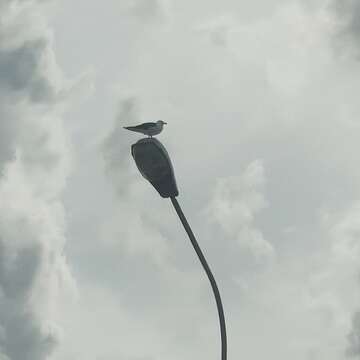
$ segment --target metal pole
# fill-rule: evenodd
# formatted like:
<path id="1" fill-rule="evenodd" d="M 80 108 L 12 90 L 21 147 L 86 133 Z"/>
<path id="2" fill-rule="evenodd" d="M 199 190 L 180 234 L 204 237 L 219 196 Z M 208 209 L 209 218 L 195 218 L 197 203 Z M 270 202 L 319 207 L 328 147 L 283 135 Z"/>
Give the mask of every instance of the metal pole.
<path id="1" fill-rule="evenodd" d="M 217 286 L 215 279 L 207 262 L 198 244 L 196 239 L 176 198 L 171 196 L 171 201 L 186 231 L 188 235 L 196 253 L 204 269 L 211 284 L 212 288 L 216 301 L 220 324 L 221 340 L 221 360 L 227 360 L 227 346 L 226 327 L 224 313 L 220 293 Z"/>

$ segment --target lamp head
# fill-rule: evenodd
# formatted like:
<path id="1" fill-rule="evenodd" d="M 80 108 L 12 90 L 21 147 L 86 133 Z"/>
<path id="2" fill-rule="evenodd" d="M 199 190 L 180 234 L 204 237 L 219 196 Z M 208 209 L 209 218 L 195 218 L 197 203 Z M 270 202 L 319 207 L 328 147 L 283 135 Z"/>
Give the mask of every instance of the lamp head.
<path id="1" fill-rule="evenodd" d="M 143 177 L 151 183 L 163 198 L 178 196 L 178 191 L 173 169 L 169 156 L 164 146 L 156 138 L 145 138 L 132 145 L 131 150 L 132 155 L 139 170 Z"/>

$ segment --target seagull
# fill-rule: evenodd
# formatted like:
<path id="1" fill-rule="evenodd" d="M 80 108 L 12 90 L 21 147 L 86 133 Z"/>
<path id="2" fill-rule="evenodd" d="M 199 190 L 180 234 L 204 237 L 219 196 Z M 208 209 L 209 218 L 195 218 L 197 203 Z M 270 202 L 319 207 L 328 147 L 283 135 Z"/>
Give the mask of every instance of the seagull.
<path id="1" fill-rule="evenodd" d="M 163 130 L 163 125 L 168 123 L 161 120 L 156 121 L 158 122 L 149 122 L 141 124 L 136 126 L 131 126 L 125 127 L 123 128 L 131 131 L 138 132 L 139 132 L 152 138 L 152 136 L 157 135 Z"/>

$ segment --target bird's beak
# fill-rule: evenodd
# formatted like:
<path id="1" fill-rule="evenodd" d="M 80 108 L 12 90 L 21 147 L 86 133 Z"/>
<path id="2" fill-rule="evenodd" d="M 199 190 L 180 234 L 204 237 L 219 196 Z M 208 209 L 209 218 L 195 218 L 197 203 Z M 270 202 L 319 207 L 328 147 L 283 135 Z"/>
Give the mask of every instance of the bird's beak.
<path id="1" fill-rule="evenodd" d="M 167 122 L 164 122 L 164 124 L 167 124 Z"/>

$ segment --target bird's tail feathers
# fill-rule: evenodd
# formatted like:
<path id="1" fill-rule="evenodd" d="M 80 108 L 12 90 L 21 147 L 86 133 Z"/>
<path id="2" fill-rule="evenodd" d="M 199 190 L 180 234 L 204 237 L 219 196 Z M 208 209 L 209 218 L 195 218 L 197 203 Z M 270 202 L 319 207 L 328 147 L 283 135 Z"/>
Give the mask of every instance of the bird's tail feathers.
<path id="1" fill-rule="evenodd" d="M 135 126 L 128 126 L 126 127 L 122 127 L 125 129 L 132 131 L 139 132 L 143 132 Z"/>

